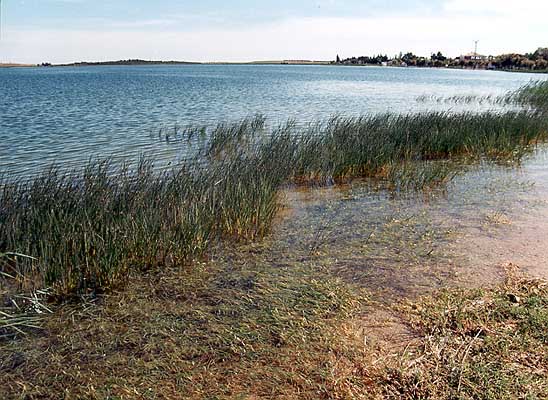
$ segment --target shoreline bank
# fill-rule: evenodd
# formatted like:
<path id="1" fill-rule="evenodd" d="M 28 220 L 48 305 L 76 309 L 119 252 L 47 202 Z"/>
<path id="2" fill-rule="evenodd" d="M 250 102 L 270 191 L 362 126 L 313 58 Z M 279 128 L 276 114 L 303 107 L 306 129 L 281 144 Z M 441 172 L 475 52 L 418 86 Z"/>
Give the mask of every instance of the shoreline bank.
<path id="1" fill-rule="evenodd" d="M 131 63 L 114 61 L 100 62 L 81 62 L 61 64 L 42 65 L 38 64 L 0 64 L 0 68 L 54 68 L 77 67 L 125 66 L 131 67 L 140 66 L 174 66 L 197 65 L 224 65 L 228 66 L 233 65 L 246 65 L 269 66 L 275 65 L 290 66 L 307 66 L 346 67 L 365 68 L 369 67 L 380 68 L 424 69 L 427 70 L 432 69 L 441 70 L 445 69 L 452 70 L 479 71 L 488 71 L 517 73 L 548 74 L 548 69 L 544 70 L 507 69 L 499 68 L 480 68 L 458 67 L 439 67 L 407 66 L 391 65 L 387 66 L 372 64 L 357 65 L 347 64 L 338 64 L 331 61 L 305 61 L 301 62 L 295 61 L 262 61 L 240 62 L 197 62 L 175 61 L 149 61 L 139 60 L 142 62 Z"/>

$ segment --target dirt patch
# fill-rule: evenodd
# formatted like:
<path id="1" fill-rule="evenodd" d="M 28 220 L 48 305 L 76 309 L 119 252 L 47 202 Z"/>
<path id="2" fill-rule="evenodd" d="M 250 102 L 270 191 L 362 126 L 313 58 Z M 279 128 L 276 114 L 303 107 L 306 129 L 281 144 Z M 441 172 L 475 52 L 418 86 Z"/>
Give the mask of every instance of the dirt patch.
<path id="1" fill-rule="evenodd" d="M 399 313 L 384 306 L 372 306 L 370 305 L 355 319 L 349 323 L 352 328 L 353 336 L 357 342 L 362 344 L 367 349 L 387 354 L 399 352 L 412 345 L 417 338 L 415 333 Z"/>
<path id="2" fill-rule="evenodd" d="M 457 242 L 456 251 L 467 254 L 468 260 L 459 273 L 459 284 L 469 287 L 475 286 L 479 287 L 501 283 L 505 277 L 503 267 L 509 264 L 519 265 L 522 271 L 533 277 L 548 279 L 548 207 L 541 206 L 531 210 L 526 210 L 522 213 L 504 217 L 505 223 L 501 225 L 489 220 L 484 228 L 466 232 Z"/>

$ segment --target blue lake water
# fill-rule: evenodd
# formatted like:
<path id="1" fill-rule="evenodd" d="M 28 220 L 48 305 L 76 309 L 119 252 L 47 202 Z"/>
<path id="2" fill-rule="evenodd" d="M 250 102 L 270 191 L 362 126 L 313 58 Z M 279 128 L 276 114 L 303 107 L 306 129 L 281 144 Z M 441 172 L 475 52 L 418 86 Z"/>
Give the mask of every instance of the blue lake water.
<path id="1" fill-rule="evenodd" d="M 272 125 L 291 119 L 304 123 L 324 119 L 334 115 L 357 115 L 390 111 L 404 113 L 428 110 L 479 111 L 497 108 L 493 103 L 461 103 L 437 101 L 430 97 L 499 95 L 518 88 L 531 80 L 546 79 L 546 75 L 516 74 L 490 71 L 365 67 L 250 65 L 185 65 L 181 66 L 127 66 L 0 69 L 0 173 L 30 175 L 54 162 L 63 166 L 75 166 L 92 157 L 136 158 L 140 154 L 151 154 L 159 159 L 175 161 L 185 150 L 150 137 L 161 128 L 176 125 L 210 125 L 222 121 L 233 121 L 258 113 L 263 114 Z"/>

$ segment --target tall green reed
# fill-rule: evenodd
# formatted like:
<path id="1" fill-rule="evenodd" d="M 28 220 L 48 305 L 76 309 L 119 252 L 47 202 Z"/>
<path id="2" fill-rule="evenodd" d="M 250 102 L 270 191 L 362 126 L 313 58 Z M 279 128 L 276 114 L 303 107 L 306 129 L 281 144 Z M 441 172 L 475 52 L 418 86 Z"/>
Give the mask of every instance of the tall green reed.
<path id="1" fill-rule="evenodd" d="M 325 122 L 303 127 L 291 122 L 267 130 L 264 118 L 260 116 L 232 124 L 221 124 L 211 130 L 190 130 L 186 138 L 194 143 L 193 156 L 169 170 L 158 171 L 151 160 L 142 159 L 135 165 L 117 165 L 108 160 L 92 160 L 82 170 L 68 171 L 53 167 L 33 179 L 13 181 L 7 176 L 0 184 L 0 253 L 25 254 L 29 257 L 12 257 L 0 259 L 0 271 L 14 277 L 20 284 L 53 287 L 58 295 L 95 293 L 122 285 L 131 271 L 182 265 L 204 255 L 213 241 L 221 240 L 254 240 L 268 233 L 277 211 L 279 188 L 288 183 L 330 182 L 357 177 L 368 177 L 387 181 L 397 188 L 424 187 L 448 180 L 455 173 L 444 160 L 463 158 L 518 159 L 536 143 L 547 138 L 548 122 L 542 108 L 496 113 L 448 113 L 434 112 L 404 115 L 386 114 L 347 118 L 334 117 Z"/>
<path id="2" fill-rule="evenodd" d="M 538 80 L 536 81 L 532 81 L 524 85 L 517 90 L 509 93 L 502 98 L 507 102 L 530 106 L 540 112 L 547 113 L 548 111 L 548 80 Z"/>

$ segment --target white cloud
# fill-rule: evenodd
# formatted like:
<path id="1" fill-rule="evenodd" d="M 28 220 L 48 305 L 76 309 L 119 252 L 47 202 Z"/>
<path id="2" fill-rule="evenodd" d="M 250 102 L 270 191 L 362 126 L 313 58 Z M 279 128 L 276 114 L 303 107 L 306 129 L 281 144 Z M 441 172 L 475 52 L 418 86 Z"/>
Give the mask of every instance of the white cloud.
<path id="1" fill-rule="evenodd" d="M 381 53 L 393 55 L 401 51 L 412 51 L 418 54 L 427 55 L 432 51 L 440 51 L 455 56 L 471 50 L 475 39 L 480 40 L 480 52 L 495 54 L 514 51 L 518 52 L 531 51 L 537 47 L 547 45 L 548 31 L 544 19 L 545 13 L 530 15 L 527 21 L 517 20 L 510 14 L 506 15 L 486 16 L 479 14 L 459 14 L 455 12 L 454 16 L 359 18 L 297 18 L 255 26 L 239 28 L 203 29 L 199 31 L 178 31 L 176 26 L 166 26 L 166 30 L 145 32 L 133 26 L 126 30 L 93 31 L 89 30 L 19 30 L 9 31 L 4 35 L 5 41 L 0 47 L 0 61 L 38 62 L 65 62 L 85 60 L 107 60 L 131 58 L 208 61 L 241 61 L 265 59 L 334 59 L 336 54 L 347 56 Z M 452 0 L 452 7 L 467 9 L 465 5 L 470 0 Z"/>
<path id="2" fill-rule="evenodd" d="M 526 1 L 504 0 L 449 0 L 444 6 L 444 10 L 449 13 L 457 14 L 476 15 L 487 15 L 513 17 L 513 18 L 522 17 L 527 18 L 522 23 L 527 23 L 530 18 L 539 20 L 539 17 L 545 20 L 548 18 L 548 1 L 544 0 L 530 0 Z"/>

